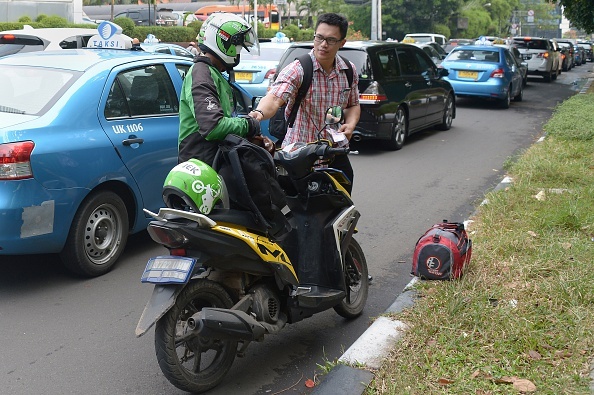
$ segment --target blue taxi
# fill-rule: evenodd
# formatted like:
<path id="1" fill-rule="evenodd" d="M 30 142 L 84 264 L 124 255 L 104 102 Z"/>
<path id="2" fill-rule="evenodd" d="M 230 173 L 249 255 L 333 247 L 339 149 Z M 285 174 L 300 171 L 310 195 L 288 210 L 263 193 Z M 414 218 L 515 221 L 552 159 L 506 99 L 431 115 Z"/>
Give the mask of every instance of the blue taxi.
<path id="1" fill-rule="evenodd" d="M 439 66 L 450 71 L 445 78 L 453 87 L 456 97 L 486 98 L 496 100 L 502 108 L 509 108 L 511 100 L 521 101 L 523 97 L 523 83 L 522 66 L 507 48 L 484 43 L 479 41 L 479 45 L 467 45 L 453 48 Z"/>
<path id="2" fill-rule="evenodd" d="M 119 35 L 118 26 L 104 21 L 97 30 L 103 34 L 95 36 L 88 41 L 93 48 L 74 49 L 67 51 L 45 51 L 7 56 L 0 59 L 0 78 L 3 82 L 0 91 L 0 255 L 59 253 L 63 263 L 70 271 L 83 276 L 98 276 L 110 270 L 124 249 L 128 235 L 145 229 L 150 219 L 143 213 L 143 207 L 153 211 L 163 206 L 161 191 L 166 174 L 177 164 L 178 116 L 179 95 L 183 79 L 193 63 L 190 59 L 172 55 L 130 50 L 131 41 Z M 251 105 L 251 95 L 235 86 L 238 113 L 247 113 Z"/>

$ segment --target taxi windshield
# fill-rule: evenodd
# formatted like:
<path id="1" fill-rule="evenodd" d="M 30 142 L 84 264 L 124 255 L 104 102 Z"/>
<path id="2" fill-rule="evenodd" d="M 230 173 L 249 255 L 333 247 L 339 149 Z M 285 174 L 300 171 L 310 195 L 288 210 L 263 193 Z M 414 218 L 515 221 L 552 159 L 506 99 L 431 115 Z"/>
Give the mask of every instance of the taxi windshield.
<path id="1" fill-rule="evenodd" d="M 62 95 L 69 86 L 73 83 L 77 76 L 76 73 L 65 70 L 20 66 L 10 66 L 2 65 L 0 68 L 0 80 L 3 81 L 3 86 L 0 90 L 0 112 L 20 114 L 38 115 L 43 112 L 47 111 Z"/>

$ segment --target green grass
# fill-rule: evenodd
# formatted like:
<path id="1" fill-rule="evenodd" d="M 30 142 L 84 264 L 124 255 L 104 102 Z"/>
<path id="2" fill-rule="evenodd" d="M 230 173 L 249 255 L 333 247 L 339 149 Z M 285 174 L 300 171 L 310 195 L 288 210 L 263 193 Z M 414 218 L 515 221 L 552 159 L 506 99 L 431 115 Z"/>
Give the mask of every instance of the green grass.
<path id="1" fill-rule="evenodd" d="M 397 318 L 409 324 L 411 328 L 395 347 L 365 394 L 469 394 L 484 395 L 530 393 L 555 395 L 566 394 L 590 394 L 590 368 L 594 354 L 594 93 L 577 95 L 558 106 L 549 122 L 544 127 L 547 137 L 513 161 L 506 163 L 506 169 L 513 180 L 512 186 L 503 191 L 488 193 L 487 204 L 481 206 L 468 229 L 474 244 L 472 260 L 462 279 L 448 282 L 421 282 L 417 287 L 419 297 L 414 307 L 398 314 Z"/>

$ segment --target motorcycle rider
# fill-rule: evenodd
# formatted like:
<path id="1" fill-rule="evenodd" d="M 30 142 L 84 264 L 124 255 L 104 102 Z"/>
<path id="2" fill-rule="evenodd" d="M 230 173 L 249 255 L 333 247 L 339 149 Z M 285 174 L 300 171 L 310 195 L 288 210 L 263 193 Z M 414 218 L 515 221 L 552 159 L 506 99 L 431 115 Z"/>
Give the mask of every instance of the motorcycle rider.
<path id="1" fill-rule="evenodd" d="M 227 134 L 234 134 L 248 138 L 261 135 L 259 121 L 251 117 L 235 117 L 233 89 L 222 73 L 226 71 L 232 79 L 233 69 L 239 62 L 241 49 L 245 48 L 251 53 L 259 54 L 259 45 L 257 37 L 251 26 L 242 18 L 236 15 L 227 13 L 214 13 L 204 22 L 197 37 L 200 54 L 194 58 L 194 63 L 185 77 L 181 90 L 179 114 L 180 121 L 178 145 L 178 159 L 180 163 L 195 157 L 211 166 L 218 149 L 218 141 L 223 140 Z M 269 140 L 264 142 L 273 145 Z"/>
<path id="2" fill-rule="evenodd" d="M 288 129 L 282 147 L 297 142 L 310 142 L 317 139 L 317 133 L 324 124 L 327 108 L 338 104 L 344 109 L 345 119 L 339 130 L 349 141 L 359 120 L 361 111 L 359 103 L 358 78 L 355 66 L 351 64 L 353 71 L 353 84 L 349 86 L 346 72 L 347 66 L 338 54 L 339 49 L 345 45 L 349 21 L 343 16 L 335 13 L 327 13 L 319 16 L 315 27 L 314 47 L 310 53 L 313 64 L 312 83 L 299 108 L 293 128 Z M 260 121 L 271 118 L 282 105 L 288 103 L 285 115 L 290 113 L 303 79 L 304 72 L 300 62 L 296 60 L 285 67 L 279 74 L 267 95 L 260 101 L 258 107 L 249 114 Z M 354 173 L 347 155 L 335 157 L 332 167 L 342 170 L 352 182 L 347 189 L 351 194 Z"/>

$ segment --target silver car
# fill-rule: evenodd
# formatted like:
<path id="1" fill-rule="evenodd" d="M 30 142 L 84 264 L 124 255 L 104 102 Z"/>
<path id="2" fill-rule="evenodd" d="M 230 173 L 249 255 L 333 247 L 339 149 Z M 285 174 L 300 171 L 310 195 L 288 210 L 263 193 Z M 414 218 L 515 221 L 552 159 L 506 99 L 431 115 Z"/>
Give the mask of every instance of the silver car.
<path id="1" fill-rule="evenodd" d="M 558 46 L 555 40 L 541 37 L 513 37 L 513 44 L 519 51 L 522 56 L 522 60 L 526 62 L 528 66 L 528 75 L 535 75 L 542 76 L 546 82 L 550 82 L 556 80 L 561 71 L 562 65 Z"/>

